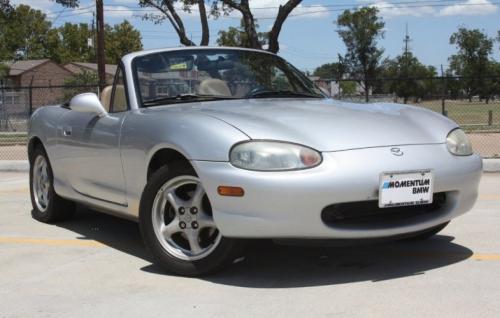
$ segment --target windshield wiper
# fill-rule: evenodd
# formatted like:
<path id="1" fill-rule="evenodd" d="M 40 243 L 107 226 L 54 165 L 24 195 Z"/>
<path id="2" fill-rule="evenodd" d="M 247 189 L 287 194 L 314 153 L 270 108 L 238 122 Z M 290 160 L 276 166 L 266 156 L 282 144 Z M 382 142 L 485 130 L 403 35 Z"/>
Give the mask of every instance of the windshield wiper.
<path id="1" fill-rule="evenodd" d="M 247 97 L 250 98 L 256 98 L 277 97 L 299 97 L 318 98 L 323 98 L 324 96 L 317 94 L 302 92 L 297 92 L 285 90 L 269 91 L 265 90 L 267 91 L 258 91 Z"/>
<path id="2" fill-rule="evenodd" d="M 216 100 L 229 99 L 233 99 L 233 97 L 229 96 L 207 95 L 200 95 L 194 94 L 188 93 L 190 94 L 180 94 L 173 96 L 167 96 L 148 100 L 143 102 L 143 106 L 153 106 L 160 105 L 164 104 L 168 102 L 189 101 L 194 100 Z"/>

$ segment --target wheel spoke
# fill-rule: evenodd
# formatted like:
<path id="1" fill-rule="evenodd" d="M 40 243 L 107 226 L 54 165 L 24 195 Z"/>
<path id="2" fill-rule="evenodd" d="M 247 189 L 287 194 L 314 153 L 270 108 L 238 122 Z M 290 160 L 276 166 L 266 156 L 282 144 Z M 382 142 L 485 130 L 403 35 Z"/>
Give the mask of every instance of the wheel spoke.
<path id="1" fill-rule="evenodd" d="M 201 184 L 197 184 L 196 188 L 192 197 L 190 201 L 190 205 L 198 207 L 198 209 L 200 209 L 202 204 L 202 200 L 205 194 L 205 192 Z"/>
<path id="2" fill-rule="evenodd" d="M 47 164 L 44 162 L 42 165 L 41 170 L 42 174 L 42 178 L 45 182 L 48 179 Z"/>
<path id="3" fill-rule="evenodd" d="M 165 225 L 161 228 L 161 232 L 166 239 L 170 238 L 175 234 L 181 231 L 181 230 L 179 227 L 179 220 L 176 218 L 169 223 L 170 224 Z"/>
<path id="4" fill-rule="evenodd" d="M 198 223 L 200 228 L 211 228 L 211 227 L 215 228 L 216 226 L 212 216 L 209 215 L 203 212 L 199 213 L 197 220 Z"/>
<path id="5" fill-rule="evenodd" d="M 190 230 L 192 231 L 186 231 L 186 235 L 191 251 L 192 254 L 197 254 L 201 252 L 203 250 L 199 243 L 198 238 L 198 231 L 194 230 Z"/>
<path id="6" fill-rule="evenodd" d="M 173 190 L 166 193 L 166 198 L 167 200 L 176 212 L 177 214 L 178 209 L 182 206 L 182 202 L 184 202 L 175 194 L 175 190 Z"/>
<path id="7" fill-rule="evenodd" d="M 49 194 L 48 187 L 45 186 L 42 191 L 44 199 L 47 201 Z"/>

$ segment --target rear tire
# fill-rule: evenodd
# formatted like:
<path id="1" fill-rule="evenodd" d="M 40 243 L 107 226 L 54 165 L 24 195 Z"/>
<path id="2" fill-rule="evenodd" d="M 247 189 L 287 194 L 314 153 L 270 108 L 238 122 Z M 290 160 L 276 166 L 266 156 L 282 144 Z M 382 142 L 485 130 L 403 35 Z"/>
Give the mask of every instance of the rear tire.
<path id="1" fill-rule="evenodd" d="M 74 216 L 75 206 L 74 202 L 64 199 L 57 194 L 54 189 L 54 181 L 53 172 L 47 155 L 43 147 L 39 146 L 34 149 L 30 159 L 30 194 L 32 205 L 32 217 L 40 222 L 49 223 L 66 220 Z"/>
<path id="2" fill-rule="evenodd" d="M 417 235 L 409 237 L 404 239 L 406 241 L 419 241 L 426 240 L 432 237 L 437 234 L 446 227 L 449 223 L 450 222 L 446 222 L 437 226 L 424 231 L 423 232 L 419 232 Z"/>
<path id="3" fill-rule="evenodd" d="M 141 233 L 145 244 L 152 254 L 156 263 L 169 272 L 186 276 L 198 276 L 215 271 L 234 260 L 238 255 L 241 245 L 240 241 L 223 237 L 217 228 L 213 218 L 209 200 L 201 183 L 192 167 L 180 164 L 165 166 L 153 173 L 145 188 L 141 199 L 139 221 Z"/>

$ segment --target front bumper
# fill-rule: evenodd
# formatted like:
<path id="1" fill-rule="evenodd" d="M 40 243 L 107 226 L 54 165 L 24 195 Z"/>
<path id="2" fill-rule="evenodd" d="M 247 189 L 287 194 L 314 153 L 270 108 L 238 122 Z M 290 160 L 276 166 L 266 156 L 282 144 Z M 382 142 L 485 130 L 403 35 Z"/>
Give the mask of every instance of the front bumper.
<path id="1" fill-rule="evenodd" d="M 206 190 L 212 206 L 215 221 L 222 234 L 228 237 L 251 238 L 298 238 L 331 239 L 358 239 L 386 237 L 421 231 L 448 221 L 470 210 L 477 199 L 479 182 L 482 172 L 482 161 L 478 155 L 460 157 L 451 155 L 444 144 L 418 145 L 398 146 L 405 154 L 399 157 L 391 154 L 390 147 L 381 147 L 323 153 L 323 161 L 321 165 L 312 169 L 288 172 L 258 172 L 239 169 L 226 162 L 193 161 L 195 168 Z M 386 171 L 404 171 L 432 169 L 434 176 L 434 193 L 445 192 L 449 194 L 446 207 L 440 212 L 415 221 L 398 224 L 352 227 L 337 227 L 325 224 L 321 217 L 322 210 L 327 206 L 338 203 L 378 200 L 379 174 Z M 244 197 L 224 197 L 217 194 L 217 188 L 221 185 L 242 187 L 245 191 Z"/>

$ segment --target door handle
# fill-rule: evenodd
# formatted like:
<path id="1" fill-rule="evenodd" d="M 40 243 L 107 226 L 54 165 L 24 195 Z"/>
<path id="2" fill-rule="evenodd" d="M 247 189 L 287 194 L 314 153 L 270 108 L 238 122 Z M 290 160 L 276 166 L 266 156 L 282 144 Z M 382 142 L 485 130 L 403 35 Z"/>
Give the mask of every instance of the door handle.
<path id="1" fill-rule="evenodd" d="M 67 136 L 65 137 L 71 136 L 72 132 L 72 131 L 71 127 L 64 127 L 62 130 L 62 132 L 63 136 Z"/>

